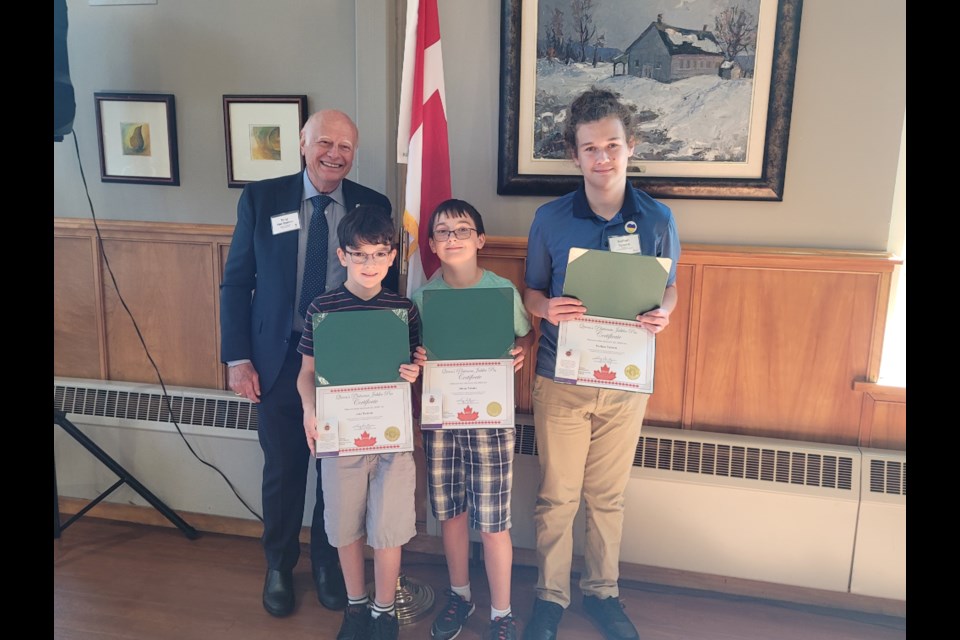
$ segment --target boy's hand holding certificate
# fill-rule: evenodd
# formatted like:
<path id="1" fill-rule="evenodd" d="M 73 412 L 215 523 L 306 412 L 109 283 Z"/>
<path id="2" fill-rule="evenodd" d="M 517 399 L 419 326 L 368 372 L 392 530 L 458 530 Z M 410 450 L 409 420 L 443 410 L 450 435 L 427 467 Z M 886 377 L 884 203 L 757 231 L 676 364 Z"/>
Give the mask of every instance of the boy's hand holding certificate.
<path id="1" fill-rule="evenodd" d="M 652 393 L 655 356 L 655 338 L 635 317 L 658 307 L 662 302 L 671 263 L 669 259 L 634 254 L 571 248 L 562 295 L 582 300 L 589 315 L 560 323 L 555 381 L 580 385 Z"/>
<path id="2" fill-rule="evenodd" d="M 384 309 L 313 314 L 317 424 L 316 455 L 320 457 L 413 451 L 410 383 L 402 380 L 398 372 L 398 364 L 409 361 L 409 340 L 407 310 Z"/>
<path id="3" fill-rule="evenodd" d="M 423 367 L 423 393 L 421 429 L 490 427 L 499 428 L 514 426 L 514 363 L 511 353 L 514 341 L 513 310 L 513 291 L 508 288 L 480 288 L 472 289 L 426 290 L 423 296 L 423 344 L 428 358 Z"/>

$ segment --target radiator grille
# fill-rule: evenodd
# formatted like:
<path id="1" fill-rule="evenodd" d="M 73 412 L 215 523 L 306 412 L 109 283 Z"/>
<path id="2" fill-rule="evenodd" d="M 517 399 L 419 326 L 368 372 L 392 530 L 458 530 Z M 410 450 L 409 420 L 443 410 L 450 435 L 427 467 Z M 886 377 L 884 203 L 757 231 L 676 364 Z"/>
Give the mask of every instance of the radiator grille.
<path id="1" fill-rule="evenodd" d="M 870 492 L 875 493 L 882 493 L 906 496 L 906 463 L 892 460 L 872 459 L 870 463 Z"/>
<path id="2" fill-rule="evenodd" d="M 676 439 L 674 438 L 640 437 L 633 464 L 637 467 L 770 482 L 851 490 L 853 463 L 852 457 Z M 54 384 L 54 409 L 73 414 L 166 423 L 173 421 L 185 425 L 256 431 L 258 425 L 256 406 L 250 401 L 189 396 L 170 396 L 169 409 L 161 394 Z M 905 463 L 882 460 L 870 460 L 870 488 L 872 492 L 906 495 Z M 534 425 L 516 424 L 515 454 L 538 456 Z"/>
<path id="3" fill-rule="evenodd" d="M 637 467 L 769 482 L 848 490 L 853 488 L 853 457 L 767 448 L 731 445 L 669 438 L 641 437 L 634 458 L 633 466 Z M 534 426 L 516 424 L 515 454 L 537 455 Z M 874 474 L 879 480 L 882 491 L 890 492 L 889 486 L 893 478 L 903 478 L 905 495 L 905 464 L 902 470 L 887 470 L 885 476 Z"/>
<path id="4" fill-rule="evenodd" d="M 246 400 L 239 400 L 185 396 L 169 396 L 169 407 L 162 394 L 92 388 L 54 384 L 54 409 L 73 414 L 166 423 L 174 421 L 182 425 L 200 426 L 255 431 L 258 426 L 258 415 L 254 404 Z"/>
<path id="5" fill-rule="evenodd" d="M 534 426 L 523 424 L 516 424 L 515 433 L 515 443 L 514 448 L 515 454 L 528 455 L 534 456 L 538 454 L 535 437 L 535 431 Z"/>
<path id="6" fill-rule="evenodd" d="M 773 449 L 641 436 L 634 461 L 634 466 L 680 472 L 848 490 L 852 489 L 853 457 Z"/>

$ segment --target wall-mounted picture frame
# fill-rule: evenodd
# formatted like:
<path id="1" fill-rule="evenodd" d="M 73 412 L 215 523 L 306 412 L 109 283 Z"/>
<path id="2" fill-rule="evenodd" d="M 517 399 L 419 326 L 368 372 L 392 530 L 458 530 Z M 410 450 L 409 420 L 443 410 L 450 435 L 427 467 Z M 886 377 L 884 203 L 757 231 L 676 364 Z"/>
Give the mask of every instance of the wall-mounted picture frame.
<path id="1" fill-rule="evenodd" d="M 560 195 L 575 190 L 582 180 L 579 171 L 566 155 L 562 134 L 567 107 L 574 97 L 592 86 L 612 89 L 635 108 L 636 146 L 628 171 L 631 182 L 654 197 L 741 200 L 782 200 L 799 36 L 802 0 L 705 0 L 697 3 L 620 0 L 501 0 L 500 129 L 497 193 L 503 195 Z"/>
<path id="2" fill-rule="evenodd" d="M 251 182 L 295 173 L 303 169 L 303 160 L 299 147 L 299 135 L 307 117 L 307 95 L 223 95 L 223 102 L 228 188 L 240 188 Z"/>
<path id="3" fill-rule="evenodd" d="M 105 92 L 95 92 L 94 97 L 101 176 L 101 182 L 180 186 L 178 158 L 175 101 L 173 94 Z"/>

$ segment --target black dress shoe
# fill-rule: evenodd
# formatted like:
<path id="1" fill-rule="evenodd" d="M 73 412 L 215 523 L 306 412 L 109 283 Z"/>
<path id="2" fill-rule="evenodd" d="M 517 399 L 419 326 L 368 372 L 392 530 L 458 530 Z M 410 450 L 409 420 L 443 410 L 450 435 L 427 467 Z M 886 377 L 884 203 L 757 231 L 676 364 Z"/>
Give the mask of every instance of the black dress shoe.
<path id="1" fill-rule="evenodd" d="M 266 574 L 262 599 L 265 610 L 272 615 L 278 617 L 288 616 L 293 610 L 295 602 L 293 584 L 292 571 L 285 571 L 268 569 Z"/>
<path id="2" fill-rule="evenodd" d="M 344 609 L 347 604 L 347 597 L 343 574 L 338 564 L 336 562 L 326 565 L 318 565 L 313 567 L 313 577 L 319 602 L 327 609 L 338 611 Z"/>
<path id="3" fill-rule="evenodd" d="M 602 598 L 590 595 L 584 595 L 583 600 L 584 609 L 588 616 L 599 629 L 607 640 L 640 640 L 637 630 L 624 612 L 624 607 L 618 597 L 612 597 Z"/>
<path id="4" fill-rule="evenodd" d="M 523 632 L 522 640 L 556 640 L 558 625 L 565 609 L 559 604 L 537 598 L 534 602 L 532 615 Z"/>

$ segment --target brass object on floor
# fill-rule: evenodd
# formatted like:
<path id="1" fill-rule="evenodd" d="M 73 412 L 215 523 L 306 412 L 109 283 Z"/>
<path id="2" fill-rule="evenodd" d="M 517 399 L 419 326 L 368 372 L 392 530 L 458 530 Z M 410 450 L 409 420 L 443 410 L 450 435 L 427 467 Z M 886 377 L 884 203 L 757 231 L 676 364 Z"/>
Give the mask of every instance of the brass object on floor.
<path id="1" fill-rule="evenodd" d="M 435 598 L 433 589 L 428 585 L 424 584 L 401 573 L 398 578 L 395 599 L 396 613 L 398 621 L 401 626 L 411 624 L 423 618 L 433 609 Z M 371 602 L 375 601 L 375 583 L 368 583 L 367 588 Z"/>

